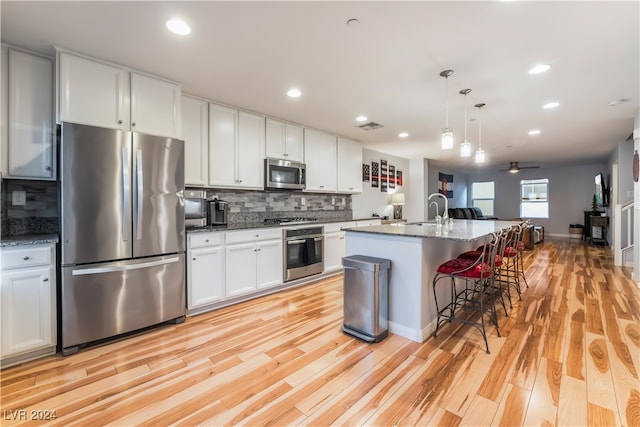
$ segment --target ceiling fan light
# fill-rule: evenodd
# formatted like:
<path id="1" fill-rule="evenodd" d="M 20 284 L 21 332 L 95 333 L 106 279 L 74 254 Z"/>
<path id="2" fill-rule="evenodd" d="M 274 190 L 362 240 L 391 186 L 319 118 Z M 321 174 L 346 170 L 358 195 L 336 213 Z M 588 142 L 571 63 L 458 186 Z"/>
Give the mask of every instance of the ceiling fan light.
<path id="1" fill-rule="evenodd" d="M 518 173 L 519 169 L 517 162 L 510 162 L 510 165 L 508 171 L 513 174 Z"/>
<path id="2" fill-rule="evenodd" d="M 444 150 L 449 150 L 453 149 L 453 134 L 450 128 L 445 128 L 442 133 L 441 148 Z"/>
<path id="3" fill-rule="evenodd" d="M 461 144 L 461 148 L 460 155 L 462 157 L 470 157 L 471 155 L 471 144 L 470 140 L 466 139 L 465 138 Z"/>
<path id="4" fill-rule="evenodd" d="M 482 149 L 480 148 L 476 151 L 475 156 L 475 163 L 484 163 L 485 161 L 485 151 Z"/>

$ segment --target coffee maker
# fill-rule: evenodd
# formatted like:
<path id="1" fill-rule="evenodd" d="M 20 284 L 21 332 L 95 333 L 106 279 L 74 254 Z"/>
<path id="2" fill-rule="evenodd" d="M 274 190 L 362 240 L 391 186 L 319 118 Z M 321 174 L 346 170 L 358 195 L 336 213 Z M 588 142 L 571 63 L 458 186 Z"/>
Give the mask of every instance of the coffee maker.
<path id="1" fill-rule="evenodd" d="M 215 199 L 208 202 L 208 225 L 226 225 L 228 220 L 228 202 L 219 199 Z"/>

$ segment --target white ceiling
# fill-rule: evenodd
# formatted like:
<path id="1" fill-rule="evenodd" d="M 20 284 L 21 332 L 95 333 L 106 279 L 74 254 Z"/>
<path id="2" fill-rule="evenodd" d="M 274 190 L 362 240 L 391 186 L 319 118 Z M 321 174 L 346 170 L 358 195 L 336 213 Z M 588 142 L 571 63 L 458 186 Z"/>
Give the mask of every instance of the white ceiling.
<path id="1" fill-rule="evenodd" d="M 640 108 L 640 2 L 525 2 L 521 1 L 365 2 L 202 2 L 28 2 L 3 0 L 0 7 L 2 42 L 53 55 L 52 44 L 181 82 L 185 92 L 352 138 L 370 148 L 405 158 L 421 157 L 440 160 L 452 166 L 474 166 L 470 159 L 460 160 L 457 152 L 440 150 L 440 133 L 445 123 L 445 79 L 438 75 L 444 68 L 456 71 L 449 79 L 450 122 L 458 146 L 464 132 L 464 97 L 457 91 L 469 87 L 469 120 L 478 115 L 472 104 L 482 102 L 483 144 L 489 160 L 485 168 L 498 169 L 515 160 L 527 165 L 604 161 L 633 131 L 633 118 Z M 182 17 L 192 28 L 191 36 L 183 37 L 169 33 L 163 24 L 171 17 Z M 371 131 L 362 131 L 355 120 L 360 113 L 385 127 Z M 531 77 L 527 70 L 539 62 L 553 65 L 549 72 Z M 468 122 L 468 132 L 476 150 L 478 135 L 477 121 Z M 303 96 L 292 100 L 284 94 L 292 85 L 301 89 Z M 561 104 L 556 110 L 543 110 L 541 105 L 554 99 Z M 360 19 L 360 25 L 352 29 L 345 24 L 350 17 Z M 608 102 L 622 97 L 630 101 L 611 108 Z M 543 133 L 532 138 L 526 132 L 536 127 Z M 411 135 L 402 141 L 397 135 L 404 130 Z"/>

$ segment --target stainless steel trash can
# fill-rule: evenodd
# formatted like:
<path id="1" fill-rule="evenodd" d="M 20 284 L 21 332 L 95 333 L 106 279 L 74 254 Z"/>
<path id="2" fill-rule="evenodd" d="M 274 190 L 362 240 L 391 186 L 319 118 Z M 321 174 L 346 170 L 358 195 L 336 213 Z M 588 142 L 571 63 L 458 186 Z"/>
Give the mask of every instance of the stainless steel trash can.
<path id="1" fill-rule="evenodd" d="M 368 342 L 379 342 L 388 336 L 388 275 L 391 264 L 390 260 L 360 255 L 353 255 L 342 259 L 344 270 L 344 313 L 343 332 Z"/>

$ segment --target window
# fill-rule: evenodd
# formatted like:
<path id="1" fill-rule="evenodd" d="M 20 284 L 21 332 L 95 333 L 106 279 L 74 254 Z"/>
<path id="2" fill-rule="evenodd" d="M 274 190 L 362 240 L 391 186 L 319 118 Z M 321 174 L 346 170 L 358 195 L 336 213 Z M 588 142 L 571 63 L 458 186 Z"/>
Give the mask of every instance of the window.
<path id="1" fill-rule="evenodd" d="M 548 179 L 539 179 L 535 180 L 520 180 L 521 194 L 520 216 L 524 218 L 548 218 L 549 207 L 548 194 Z"/>
<path id="2" fill-rule="evenodd" d="M 494 216 L 494 181 L 488 182 L 472 182 L 472 206 L 481 209 L 484 216 Z"/>

